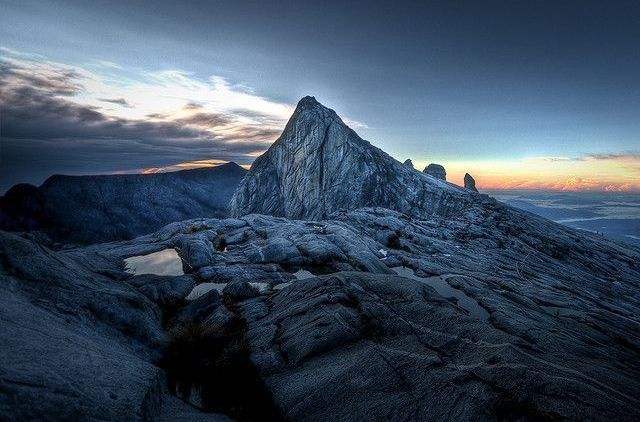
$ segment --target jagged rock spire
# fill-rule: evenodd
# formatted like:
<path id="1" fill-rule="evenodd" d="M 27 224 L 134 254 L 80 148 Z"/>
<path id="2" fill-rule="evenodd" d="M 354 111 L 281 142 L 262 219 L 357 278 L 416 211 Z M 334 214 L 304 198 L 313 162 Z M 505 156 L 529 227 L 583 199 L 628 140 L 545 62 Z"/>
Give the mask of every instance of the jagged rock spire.
<path id="1" fill-rule="evenodd" d="M 447 213 L 469 199 L 468 192 L 456 186 L 433 179 L 410 169 L 361 138 L 341 120 L 335 112 L 319 103 L 314 97 L 307 96 L 301 99 L 281 135 L 267 151 L 254 162 L 250 171 L 237 189 L 231 202 L 232 214 L 238 216 L 255 213 L 283 216 L 294 219 L 323 219 L 336 210 L 379 206 L 411 214 L 428 215 L 434 212 Z"/>
<path id="2" fill-rule="evenodd" d="M 464 186 L 465 188 L 474 192 L 478 192 L 478 191 L 475 185 L 475 180 L 469 173 L 465 173 L 464 180 Z"/>

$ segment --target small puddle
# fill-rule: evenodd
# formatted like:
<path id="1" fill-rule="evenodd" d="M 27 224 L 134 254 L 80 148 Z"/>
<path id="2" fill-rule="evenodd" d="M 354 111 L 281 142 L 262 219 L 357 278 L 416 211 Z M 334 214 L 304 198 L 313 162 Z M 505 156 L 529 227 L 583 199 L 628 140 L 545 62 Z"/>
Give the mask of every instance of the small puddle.
<path id="1" fill-rule="evenodd" d="M 125 267 L 125 271 L 131 274 L 139 275 L 144 274 L 149 274 L 169 276 L 176 276 L 184 274 L 182 262 L 175 249 L 171 248 L 145 255 L 135 256 L 124 259 Z"/>
<path id="2" fill-rule="evenodd" d="M 469 312 L 469 316 L 484 320 L 489 320 L 489 314 L 485 309 L 480 306 L 476 300 L 468 296 L 462 291 L 452 287 L 440 276 L 429 277 L 427 278 L 417 276 L 411 268 L 407 267 L 394 267 L 390 268 L 399 275 L 408 278 L 422 282 L 433 288 L 442 296 L 446 298 L 451 297 L 456 297 L 458 306 L 459 306 Z"/>

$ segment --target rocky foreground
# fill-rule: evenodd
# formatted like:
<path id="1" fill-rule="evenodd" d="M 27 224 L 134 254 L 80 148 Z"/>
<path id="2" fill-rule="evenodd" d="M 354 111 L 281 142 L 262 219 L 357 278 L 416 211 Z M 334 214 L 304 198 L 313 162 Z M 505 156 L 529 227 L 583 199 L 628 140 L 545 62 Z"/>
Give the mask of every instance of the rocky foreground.
<path id="1" fill-rule="evenodd" d="M 54 252 L 12 234 L 2 234 L 1 335 L 3 340 L 0 417 L 17 420 L 45 416 L 49 419 L 152 420 L 201 408 L 217 413 L 196 415 L 216 420 L 223 413 L 240 420 L 259 420 L 264 411 L 275 419 L 306 420 L 460 420 L 523 419 L 574 420 L 638 420 L 640 382 L 638 321 L 640 272 L 638 250 L 582 234 L 487 199 L 485 206 L 495 210 L 492 219 L 472 208 L 465 219 L 420 220 L 386 209 L 365 209 L 332 215 L 330 220 L 316 222 L 252 215 L 239 219 L 200 219 L 173 224 L 154 234 L 129 241 Z M 168 248 L 178 249 L 187 273 L 181 276 L 131 275 L 124 271 L 122 259 Z M 485 310 L 487 318 L 473 316 L 453 299 L 444 297 L 423 281 L 438 275 Z M 237 357 L 240 369 L 226 376 L 218 354 L 208 355 L 207 335 L 221 342 L 221 350 Z M 227 283 L 222 294 L 213 289 L 191 302 L 184 299 L 198 283 Z M 192 329 L 191 346 L 175 347 L 176 335 Z M 391 269 L 406 266 L 422 279 L 400 277 Z M 318 275 L 301 281 L 291 273 L 303 268 Z M 169 396 L 168 385 L 191 406 Z M 226 388 L 238 396 L 218 399 Z"/>
<path id="2" fill-rule="evenodd" d="M 471 179 L 465 188 L 398 162 L 358 137 L 332 111 L 305 97 L 281 137 L 252 168 L 234 194 L 230 209 L 237 218 L 200 218 L 168 224 L 157 232 L 130 240 L 51 250 L 35 233 L 0 233 L 0 420 L 178 420 L 189 421 L 504 420 L 595 420 L 637 421 L 640 417 L 640 249 L 564 227 L 477 193 Z M 159 255 L 177 260 L 179 272 L 153 269 L 132 273 L 132 267 Z"/>

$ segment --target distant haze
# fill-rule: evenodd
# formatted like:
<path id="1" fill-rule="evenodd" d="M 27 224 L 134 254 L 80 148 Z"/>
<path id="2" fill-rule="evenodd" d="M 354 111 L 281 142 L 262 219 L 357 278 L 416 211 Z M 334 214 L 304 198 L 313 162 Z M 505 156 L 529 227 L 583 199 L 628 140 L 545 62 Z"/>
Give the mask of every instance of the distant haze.
<path id="1" fill-rule="evenodd" d="M 505 190 L 501 191 L 489 191 L 488 193 L 512 206 L 534 213 L 568 226 L 581 230 L 600 234 L 604 236 L 640 246 L 640 196 L 636 194 L 618 193 L 600 193 L 596 192 L 582 193 L 569 192 L 515 191 Z"/>

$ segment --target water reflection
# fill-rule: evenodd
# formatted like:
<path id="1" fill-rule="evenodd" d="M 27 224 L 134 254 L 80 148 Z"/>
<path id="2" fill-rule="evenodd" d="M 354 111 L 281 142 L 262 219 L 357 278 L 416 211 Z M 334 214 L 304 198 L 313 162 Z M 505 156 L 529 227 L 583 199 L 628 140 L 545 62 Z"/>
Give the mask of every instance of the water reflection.
<path id="1" fill-rule="evenodd" d="M 169 276 L 176 276 L 184 274 L 183 269 L 182 262 L 175 249 L 171 248 L 145 255 L 129 257 L 124 260 L 125 264 L 125 270 L 130 273 L 138 275 L 145 274 L 149 274 Z"/>
<path id="2" fill-rule="evenodd" d="M 443 297 L 455 297 L 457 300 L 457 304 L 468 312 L 470 316 L 484 320 L 489 320 L 489 314 L 485 309 L 480 306 L 476 300 L 468 296 L 461 290 L 452 287 L 442 278 L 446 276 L 427 277 L 427 278 L 417 276 L 411 268 L 405 267 L 395 267 L 391 269 L 401 276 L 422 282 L 433 288 Z"/>

